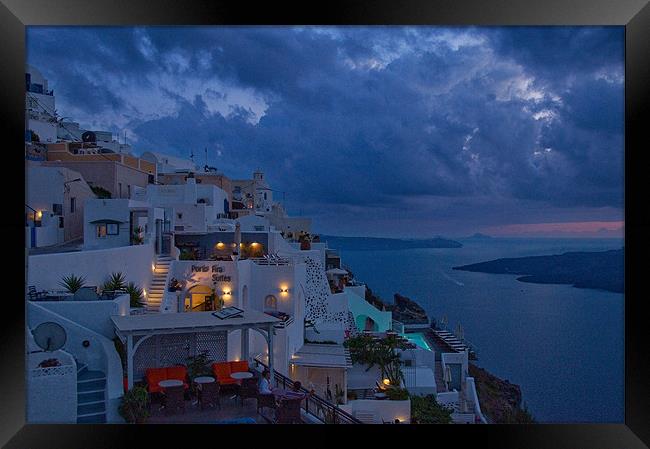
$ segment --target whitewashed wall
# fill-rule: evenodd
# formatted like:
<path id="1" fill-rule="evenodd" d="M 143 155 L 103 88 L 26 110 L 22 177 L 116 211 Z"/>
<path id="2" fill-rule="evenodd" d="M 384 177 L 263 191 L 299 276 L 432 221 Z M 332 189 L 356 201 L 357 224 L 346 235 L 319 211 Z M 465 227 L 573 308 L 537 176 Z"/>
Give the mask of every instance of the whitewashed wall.
<path id="1" fill-rule="evenodd" d="M 393 423 L 395 419 L 399 419 L 401 423 L 410 423 L 411 413 L 411 405 L 410 400 L 399 401 L 389 400 L 362 400 L 351 400 L 345 405 L 341 405 L 340 408 L 345 411 L 354 416 L 356 412 L 374 412 L 376 415 L 377 423 L 380 424 L 384 421 Z"/>
<path id="2" fill-rule="evenodd" d="M 38 290 L 53 289 L 61 289 L 60 282 L 62 277 L 72 274 L 86 277 L 86 285 L 101 285 L 114 272 L 121 272 L 126 275 L 128 281 L 132 281 L 141 287 L 149 285 L 152 275 L 152 264 L 155 257 L 153 244 L 146 244 L 97 250 L 37 255 L 28 256 L 28 285 L 34 285 Z"/>
<path id="3" fill-rule="evenodd" d="M 77 417 L 77 384 L 76 365 L 72 356 L 63 349 L 51 352 L 41 352 L 29 354 L 27 358 L 26 374 L 27 380 L 26 403 L 27 423 L 76 423 Z M 42 361 L 51 358 L 57 358 L 61 364 L 59 367 L 39 368 L 38 364 Z"/>
<path id="4" fill-rule="evenodd" d="M 115 315 L 124 316 L 129 314 L 130 309 L 129 305 L 130 301 L 129 295 L 122 295 L 111 301 L 106 300 L 96 301 L 53 301 L 39 302 L 38 304 L 51 311 L 65 317 L 110 339 L 114 339 L 114 326 L 110 317 Z"/>

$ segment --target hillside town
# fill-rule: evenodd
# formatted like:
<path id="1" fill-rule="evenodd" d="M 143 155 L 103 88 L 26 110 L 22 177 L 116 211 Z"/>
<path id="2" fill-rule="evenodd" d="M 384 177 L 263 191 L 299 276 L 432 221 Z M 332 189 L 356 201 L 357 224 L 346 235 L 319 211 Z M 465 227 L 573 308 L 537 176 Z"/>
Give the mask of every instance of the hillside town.
<path id="1" fill-rule="evenodd" d="M 461 337 L 441 327 L 433 331 L 424 311 L 408 307 L 408 298 L 400 298 L 395 306 L 385 307 L 346 266 L 339 252 L 313 231 L 311 218 L 290 215 L 269 184 L 264 171 L 241 160 L 242 169 L 250 170 L 250 178 L 237 179 L 213 166 L 177 156 L 190 151 L 181 147 L 174 155 L 152 149 L 137 154 L 122 134 L 100 129 L 87 129 L 56 112 L 55 93 L 36 67 L 26 67 L 25 202 L 27 420 L 31 423 L 338 423 L 343 424 L 486 423 L 469 365 L 471 350 Z"/>

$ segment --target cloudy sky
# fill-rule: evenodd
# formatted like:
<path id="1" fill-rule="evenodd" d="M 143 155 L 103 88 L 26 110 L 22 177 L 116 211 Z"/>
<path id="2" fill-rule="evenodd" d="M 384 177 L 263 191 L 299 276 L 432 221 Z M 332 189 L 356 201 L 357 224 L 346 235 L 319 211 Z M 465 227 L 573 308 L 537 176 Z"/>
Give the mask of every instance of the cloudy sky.
<path id="1" fill-rule="evenodd" d="M 492 235 L 545 236 L 622 236 L 624 153 L 624 31 L 622 27 L 518 27 L 496 28 L 386 27 L 29 27 L 27 33 L 27 62 L 41 70 L 55 92 L 58 114 L 72 118 L 88 129 L 106 129 L 126 135 L 136 154 L 150 149 L 186 157 L 193 151 L 202 165 L 208 148 L 209 163 L 234 178 L 251 176 L 253 170 L 260 167 L 291 213 L 312 216 L 316 232 L 343 235 L 430 237 L 435 235 L 462 236 L 481 231 Z"/>

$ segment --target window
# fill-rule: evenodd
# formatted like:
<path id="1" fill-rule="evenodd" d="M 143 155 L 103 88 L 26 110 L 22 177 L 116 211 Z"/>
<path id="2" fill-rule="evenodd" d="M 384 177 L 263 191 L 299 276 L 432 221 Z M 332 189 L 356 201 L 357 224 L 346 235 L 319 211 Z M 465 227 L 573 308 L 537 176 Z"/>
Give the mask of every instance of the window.
<path id="1" fill-rule="evenodd" d="M 180 221 L 182 219 L 183 215 L 182 213 L 177 213 L 177 217 Z"/>
<path id="2" fill-rule="evenodd" d="M 267 200 L 267 192 L 264 192 L 264 200 Z"/>
<path id="3" fill-rule="evenodd" d="M 96 225 L 97 237 L 100 238 L 104 238 L 108 235 L 119 235 L 119 225 L 116 223 L 100 223 Z"/>
<path id="4" fill-rule="evenodd" d="M 106 237 L 106 225 L 104 224 L 98 224 L 96 227 L 97 232 L 97 236 L 98 238 L 102 238 Z"/>
<path id="5" fill-rule="evenodd" d="M 273 295 L 268 295 L 265 297 L 264 304 L 264 309 L 267 310 L 277 310 L 277 298 Z"/>
<path id="6" fill-rule="evenodd" d="M 64 218 L 63 216 L 59 216 L 59 228 L 64 228 Z"/>
<path id="7" fill-rule="evenodd" d="M 70 213 L 74 213 L 76 209 L 76 199 L 75 197 L 71 197 L 70 200 Z"/>
<path id="8" fill-rule="evenodd" d="M 128 198 L 131 198 L 131 186 L 129 185 L 127 185 L 127 190 Z"/>
<path id="9" fill-rule="evenodd" d="M 54 215 L 62 215 L 63 205 L 61 204 L 53 204 L 52 210 Z"/>

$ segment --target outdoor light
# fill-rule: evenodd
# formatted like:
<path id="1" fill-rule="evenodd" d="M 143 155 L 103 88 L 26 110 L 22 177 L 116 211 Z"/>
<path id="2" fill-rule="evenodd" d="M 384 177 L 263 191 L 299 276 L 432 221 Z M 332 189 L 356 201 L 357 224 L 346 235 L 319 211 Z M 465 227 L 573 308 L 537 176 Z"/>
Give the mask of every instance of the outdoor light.
<path id="1" fill-rule="evenodd" d="M 222 249 L 225 246 L 223 242 L 218 242 L 216 246 L 218 249 Z"/>
<path id="2" fill-rule="evenodd" d="M 152 262 L 151 268 L 152 266 L 152 271 L 155 271 L 155 266 Z"/>
<path id="3" fill-rule="evenodd" d="M 223 291 L 223 294 L 226 295 L 231 295 L 231 291 Z"/>
<path id="4" fill-rule="evenodd" d="M 37 220 L 41 220 L 43 214 L 41 210 L 39 210 L 36 212 L 36 216 Z"/>
<path id="5" fill-rule="evenodd" d="M 383 384 L 386 385 L 390 385 L 390 380 L 386 378 L 387 379 L 383 379 Z"/>
<path id="6" fill-rule="evenodd" d="M 145 296 L 146 298 L 147 294 L 146 290 L 144 287 L 143 290 L 143 296 Z"/>

